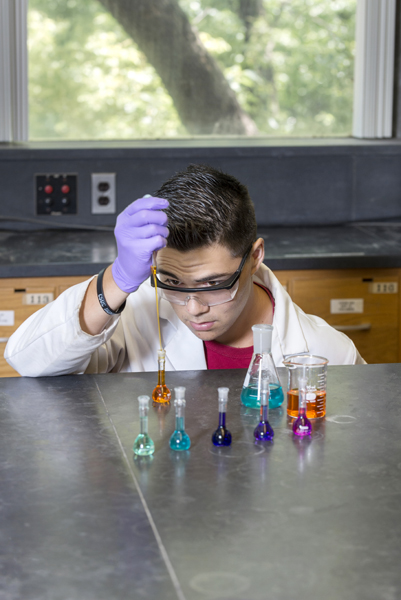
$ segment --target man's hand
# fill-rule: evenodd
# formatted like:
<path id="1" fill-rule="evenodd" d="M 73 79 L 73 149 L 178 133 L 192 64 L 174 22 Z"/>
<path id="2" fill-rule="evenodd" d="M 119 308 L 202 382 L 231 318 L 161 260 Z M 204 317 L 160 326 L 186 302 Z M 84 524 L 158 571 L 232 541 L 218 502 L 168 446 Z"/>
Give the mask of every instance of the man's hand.
<path id="1" fill-rule="evenodd" d="M 166 246 L 168 233 L 167 224 L 167 215 L 161 210 L 167 208 L 169 204 L 167 200 L 155 197 L 144 197 L 133 202 L 118 216 L 114 234 L 117 242 L 118 255 L 112 266 L 112 275 L 116 284 L 123 292 L 130 293 L 136 290 L 145 279 L 151 274 L 152 253 Z"/>

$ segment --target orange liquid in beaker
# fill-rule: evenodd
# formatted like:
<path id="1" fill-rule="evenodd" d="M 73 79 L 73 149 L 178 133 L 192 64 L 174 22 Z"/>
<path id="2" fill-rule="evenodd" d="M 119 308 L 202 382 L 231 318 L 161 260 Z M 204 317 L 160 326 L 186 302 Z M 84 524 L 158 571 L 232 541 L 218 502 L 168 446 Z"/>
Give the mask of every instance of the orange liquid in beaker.
<path id="1" fill-rule="evenodd" d="M 326 391 L 318 390 L 312 393 L 314 393 L 316 397 L 313 401 L 307 400 L 306 404 L 307 408 L 306 416 L 310 419 L 325 417 L 326 411 Z M 288 391 L 287 396 L 287 414 L 291 417 L 295 418 L 298 416 L 299 398 L 299 394 L 298 389 Z"/>
<path id="2" fill-rule="evenodd" d="M 171 397 L 171 393 L 165 383 L 165 370 L 158 370 L 158 383 L 153 391 L 152 396 L 153 401 L 159 403 L 166 403 L 170 402 Z"/>

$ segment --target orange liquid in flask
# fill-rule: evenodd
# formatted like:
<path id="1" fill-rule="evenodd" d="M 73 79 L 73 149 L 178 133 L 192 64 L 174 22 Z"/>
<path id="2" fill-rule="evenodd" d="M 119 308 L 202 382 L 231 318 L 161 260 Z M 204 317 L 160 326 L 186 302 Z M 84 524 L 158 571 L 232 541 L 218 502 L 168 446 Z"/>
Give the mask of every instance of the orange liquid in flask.
<path id="1" fill-rule="evenodd" d="M 165 383 L 165 372 L 164 368 L 158 370 L 158 383 L 153 391 L 152 396 L 153 401 L 159 403 L 166 403 L 170 402 L 171 397 L 171 393 L 169 389 Z"/>
<path id="2" fill-rule="evenodd" d="M 153 401 L 157 403 L 166 403 L 170 402 L 171 397 L 171 393 L 169 389 L 165 383 L 165 359 L 166 353 L 162 348 L 160 324 L 158 302 L 157 286 L 156 271 L 156 266 L 152 266 L 152 272 L 154 280 L 156 296 L 156 305 L 158 326 L 160 349 L 158 352 L 158 381 L 157 385 L 153 391 L 152 396 Z"/>
<path id="3" fill-rule="evenodd" d="M 316 397 L 312 401 L 307 398 L 306 407 L 306 415 L 308 419 L 320 418 L 326 415 L 326 391 L 322 390 L 317 390 L 312 394 Z M 293 389 L 288 391 L 287 396 L 287 414 L 291 417 L 298 418 L 299 393 L 298 389 Z"/>

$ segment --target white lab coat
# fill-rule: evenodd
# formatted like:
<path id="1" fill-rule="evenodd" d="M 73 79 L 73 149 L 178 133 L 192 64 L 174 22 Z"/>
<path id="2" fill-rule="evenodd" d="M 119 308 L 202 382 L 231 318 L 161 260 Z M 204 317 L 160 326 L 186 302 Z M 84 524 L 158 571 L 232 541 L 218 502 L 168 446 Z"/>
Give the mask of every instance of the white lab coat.
<path id="1" fill-rule="evenodd" d="M 92 336 L 82 331 L 79 322 L 79 311 L 89 280 L 68 289 L 55 300 L 28 318 L 10 338 L 5 351 L 5 357 L 9 364 L 22 375 L 31 377 L 68 374 L 157 371 L 157 352 L 159 344 L 154 292 L 148 280 L 141 285 L 139 289 L 128 297 L 125 310 L 118 316 L 113 317 L 108 327 L 100 335 Z M 283 358 L 291 354 L 310 353 L 328 358 L 331 365 L 365 363 L 348 337 L 332 328 L 321 318 L 305 314 L 292 300 L 271 270 L 262 264 L 253 279 L 270 289 L 275 301 L 275 308 L 273 322 L 272 353 L 276 366 L 283 366 Z M 160 315 L 162 338 L 166 353 L 166 370 L 202 370 L 207 369 L 203 344 L 178 318 L 168 301 L 160 299 Z"/>

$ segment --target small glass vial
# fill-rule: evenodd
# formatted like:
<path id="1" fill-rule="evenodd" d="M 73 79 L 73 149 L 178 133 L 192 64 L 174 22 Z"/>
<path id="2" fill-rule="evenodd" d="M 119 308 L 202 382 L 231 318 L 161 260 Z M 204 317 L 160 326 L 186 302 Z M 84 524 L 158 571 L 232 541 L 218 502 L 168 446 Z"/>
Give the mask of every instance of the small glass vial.
<path id="1" fill-rule="evenodd" d="M 142 395 L 138 397 L 140 421 L 140 433 L 135 440 L 133 448 L 134 453 L 140 456 L 148 456 L 154 454 L 155 446 L 153 441 L 150 437 L 148 433 L 148 416 L 149 402 L 150 398 L 146 395 Z"/>
<path id="2" fill-rule="evenodd" d="M 299 401 L 298 416 L 293 424 L 293 433 L 300 437 L 311 435 L 312 431 L 312 425 L 306 415 L 306 397 L 307 381 L 306 377 L 301 377 L 299 380 Z"/>
<path id="3" fill-rule="evenodd" d="M 228 396 L 229 388 L 225 387 L 219 387 L 218 390 L 219 419 L 219 425 L 215 432 L 213 433 L 212 437 L 212 441 L 215 446 L 227 446 L 231 445 L 232 437 L 230 431 L 226 427 L 226 415 Z"/>
<path id="4" fill-rule="evenodd" d="M 269 397 L 270 393 L 269 378 L 265 377 L 261 382 L 261 397 L 260 418 L 260 422 L 256 427 L 254 431 L 254 436 L 256 441 L 270 441 L 274 438 L 274 433 L 273 429 L 269 423 L 268 419 L 269 415 Z"/>
<path id="5" fill-rule="evenodd" d="M 158 359 L 158 383 L 153 391 L 152 396 L 153 401 L 157 403 L 166 403 L 170 402 L 171 397 L 171 393 L 169 389 L 165 383 L 165 364 L 166 354 L 165 350 L 162 349 L 157 351 Z"/>
<path id="6" fill-rule="evenodd" d="M 185 430 L 185 408 L 186 404 L 185 397 L 185 387 L 174 387 L 175 397 L 174 404 L 176 413 L 175 414 L 176 418 L 175 429 L 170 439 L 169 443 L 171 450 L 179 451 L 188 450 L 191 444 L 190 439 Z"/>

